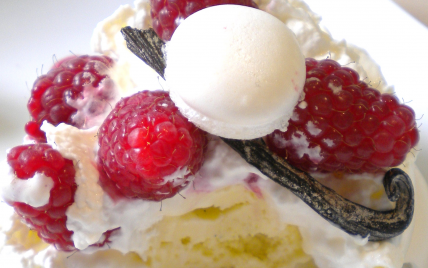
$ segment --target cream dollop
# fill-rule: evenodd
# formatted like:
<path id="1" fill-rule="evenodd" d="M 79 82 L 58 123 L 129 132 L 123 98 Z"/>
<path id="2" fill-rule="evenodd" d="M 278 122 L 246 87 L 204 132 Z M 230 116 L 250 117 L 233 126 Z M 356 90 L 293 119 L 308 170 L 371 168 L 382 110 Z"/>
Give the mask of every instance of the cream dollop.
<path id="1" fill-rule="evenodd" d="M 0 169 L 2 176 L 0 188 L 0 194 L 3 199 L 12 202 L 19 202 L 27 204 L 33 207 L 41 207 L 45 205 L 49 202 L 50 192 L 54 185 L 53 179 L 40 173 L 35 173 L 33 177 L 28 179 L 20 179 L 14 174 L 13 169 L 9 167 L 6 161 L 1 163 L 0 164 Z"/>

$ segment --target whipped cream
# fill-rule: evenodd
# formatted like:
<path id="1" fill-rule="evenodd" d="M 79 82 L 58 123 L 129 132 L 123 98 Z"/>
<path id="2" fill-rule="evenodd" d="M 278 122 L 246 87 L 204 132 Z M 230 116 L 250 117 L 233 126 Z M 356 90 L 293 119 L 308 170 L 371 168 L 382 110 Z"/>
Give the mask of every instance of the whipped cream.
<path id="1" fill-rule="evenodd" d="M 1 187 L 0 196 L 5 200 L 9 202 L 21 202 L 29 205 L 33 207 L 41 207 L 48 204 L 50 196 L 50 192 L 54 184 L 53 179 L 43 174 L 37 173 L 31 178 L 25 179 L 26 180 L 17 178 L 12 169 L 5 161 L 1 163 L 0 171 L 3 176 L 1 180 Z"/>
<path id="2" fill-rule="evenodd" d="M 94 31 L 91 41 L 92 50 L 108 56 L 115 60 L 114 68 L 108 74 L 116 83 L 122 97 L 130 95 L 137 91 L 162 89 L 164 82 L 155 71 L 148 66 L 131 52 L 126 46 L 123 36 L 120 31 L 121 27 L 129 26 L 141 29 L 145 29 L 149 28 L 151 24 L 150 9 L 150 2 L 146 0 L 138 0 L 134 2 L 134 8 L 130 5 L 122 5 L 109 17 L 98 23 Z"/>
<path id="3" fill-rule="evenodd" d="M 243 185 L 263 197 L 277 212 L 281 221 L 298 227 L 303 239 L 303 248 L 314 260 L 319 267 L 399 267 L 403 262 L 405 253 L 410 241 L 413 224 L 400 236 L 383 242 L 370 242 L 357 236 L 351 236 L 326 221 L 285 188 L 268 179 L 255 168 L 247 163 L 232 149 L 217 137 L 211 137 L 205 162 L 192 185 L 181 192 L 181 196 L 177 195 L 160 203 L 142 200 L 122 200 L 116 203 L 96 185 L 97 180 L 96 176 L 84 178 L 77 175 L 85 169 L 92 169 L 94 158 L 81 156 L 76 150 L 88 155 L 98 146 L 93 136 L 96 130 L 82 130 L 63 124 L 56 127 L 44 123 L 43 128 L 47 135 L 49 142 L 66 157 L 78 162 L 76 181 L 79 187 L 75 197 L 76 201 L 67 212 L 67 227 L 75 232 L 73 239 L 76 245 L 84 249 L 87 245 L 97 242 L 105 231 L 120 227 L 120 231 L 113 235 L 108 248 L 117 250 L 125 254 L 131 251 L 138 253 L 143 259 L 150 244 L 146 242 L 156 235 L 156 224 L 166 217 L 185 215 L 193 210 L 219 205 L 211 199 L 204 200 L 203 194 L 217 191 L 232 185 Z M 330 187 L 346 198 L 371 208 L 381 210 L 390 209 L 394 206 L 388 200 L 383 190 L 382 175 L 360 174 L 339 179 L 326 175 L 315 175 L 321 182 Z M 61 142 L 61 137 L 67 136 L 67 140 L 74 144 L 82 144 L 82 140 L 76 141 L 86 134 L 85 150 L 71 148 L 69 142 Z M 404 169 L 411 178 L 415 177 L 413 161 L 407 160 Z M 99 248 L 87 248 L 83 253 L 92 253 Z M 252 178 L 250 186 L 249 178 Z"/>

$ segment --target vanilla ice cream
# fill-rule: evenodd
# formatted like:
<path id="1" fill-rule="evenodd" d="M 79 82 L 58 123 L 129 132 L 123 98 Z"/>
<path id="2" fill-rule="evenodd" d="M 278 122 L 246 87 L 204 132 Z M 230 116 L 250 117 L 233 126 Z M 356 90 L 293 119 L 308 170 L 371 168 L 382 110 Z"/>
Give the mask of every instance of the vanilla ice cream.
<path id="1" fill-rule="evenodd" d="M 414 262 L 414 258 L 406 259 L 405 255 L 411 241 L 413 228 L 421 231 L 417 234 L 422 237 L 428 234 L 420 228 L 426 214 L 420 205 L 428 202 L 426 183 L 414 163 L 414 156 L 409 156 L 401 168 L 409 174 L 415 185 L 416 210 L 415 219 L 407 230 L 400 236 L 381 242 L 370 242 L 360 237 L 351 236 L 326 221 L 289 191 L 268 179 L 255 168 L 247 163 L 234 151 L 217 137 L 212 136 L 208 144 L 206 160 L 195 180 L 179 194 L 160 203 L 140 200 L 113 201 L 97 184 L 98 170 L 94 168 L 97 146 L 96 127 L 86 130 L 81 130 L 65 125 L 53 126 L 45 123 L 44 127 L 50 145 L 75 162 L 77 190 L 74 203 L 67 212 L 67 227 L 75 232 L 74 241 L 81 250 L 73 254 L 55 251 L 54 247 L 42 242 L 35 233 L 20 222 L 9 207 L 0 220 L 0 263 L 7 259 L 10 266 L 55 268 L 88 267 L 270 267 L 400 268 L 405 262 Z M 112 56 L 118 61 L 110 76 L 116 81 L 123 96 L 145 89 L 155 89 L 160 88 L 156 73 L 128 51 L 120 32 L 120 28 L 129 25 L 133 27 L 146 28 L 150 25 L 150 19 L 147 0 L 137 0 L 134 7 L 122 6 L 111 16 L 97 26 L 92 42 L 96 51 Z M 377 66 L 363 50 L 333 40 L 318 25 L 318 18 L 300 1 L 265 0 L 258 3 L 259 7 L 278 18 L 294 32 L 305 57 L 325 57 L 330 50 L 331 57 L 344 64 L 354 61 L 359 63 L 352 66 L 363 77 L 378 81 L 383 79 Z M 370 173 L 340 178 L 330 175 L 318 176 L 317 179 L 350 200 L 377 210 L 390 209 L 394 205 L 386 198 L 381 177 Z M 105 231 L 118 227 L 122 228 L 110 238 L 112 242 L 102 248 L 84 248 L 99 239 Z M 382 83 L 380 90 L 387 91 L 386 83 Z M 9 170 L 0 170 L 0 174 L 6 174 Z M 419 244 L 421 249 L 427 244 Z M 419 261 L 417 265 L 427 265 Z"/>
<path id="2" fill-rule="evenodd" d="M 305 74 L 304 58 L 294 34 L 279 20 L 266 12 L 248 7 L 233 5 L 220 5 L 201 10 L 190 16 L 179 25 L 166 47 L 167 66 L 165 72 L 165 77 L 171 93 L 171 97 L 184 115 L 199 127 L 212 134 L 228 138 L 241 139 L 252 139 L 264 136 L 277 129 L 286 130 L 290 117 L 303 89 Z"/>

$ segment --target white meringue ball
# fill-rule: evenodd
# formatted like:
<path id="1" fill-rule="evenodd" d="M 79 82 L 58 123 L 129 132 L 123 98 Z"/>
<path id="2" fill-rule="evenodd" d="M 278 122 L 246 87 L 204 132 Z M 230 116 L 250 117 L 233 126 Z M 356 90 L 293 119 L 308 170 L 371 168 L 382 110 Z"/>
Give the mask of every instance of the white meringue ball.
<path id="1" fill-rule="evenodd" d="M 285 130 L 303 89 L 305 78 L 305 61 L 294 34 L 279 20 L 266 12 L 253 8 L 235 5 L 220 5 L 201 10 L 190 16 L 179 25 L 166 48 L 167 67 L 165 73 L 166 80 L 171 92 L 171 97 L 184 115 L 199 127 L 212 134 L 232 139 L 251 139 L 264 136 L 278 129 Z"/>

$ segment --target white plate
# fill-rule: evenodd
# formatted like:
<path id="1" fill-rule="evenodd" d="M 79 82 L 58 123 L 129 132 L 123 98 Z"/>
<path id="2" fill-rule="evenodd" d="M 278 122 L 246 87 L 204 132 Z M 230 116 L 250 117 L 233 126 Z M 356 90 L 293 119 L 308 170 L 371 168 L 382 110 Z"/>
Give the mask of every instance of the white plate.
<path id="1" fill-rule="evenodd" d="M 76 54 L 91 54 L 89 41 L 96 23 L 108 16 L 121 4 L 133 4 L 131 0 L 124 1 L 118 0 L 91 1 L 79 0 L 67 1 L 47 0 L 41 1 L 21 0 L 19 1 L 0 1 L 0 13 L 1 17 L 0 30 L 2 41 L 0 47 L 0 161 L 5 158 L 5 149 L 21 143 L 24 134 L 23 126 L 30 119 L 25 107 L 30 94 L 29 90 L 38 74 L 45 73 L 52 64 L 52 56 L 59 58 L 69 55 L 70 51 Z M 350 43 L 366 49 L 381 67 L 384 75 L 389 84 L 394 85 L 398 96 L 413 107 L 418 117 L 426 116 L 418 121 L 421 137 L 419 148 L 428 148 L 428 138 L 423 134 L 428 132 L 428 112 L 427 97 L 428 85 L 426 81 L 428 68 L 428 30 L 392 2 L 385 0 L 364 0 L 354 1 L 332 0 L 306 0 L 313 11 L 322 15 L 323 23 L 330 31 L 335 39 L 345 39 Z M 420 151 L 417 162 L 425 178 L 428 178 L 428 150 Z"/>

